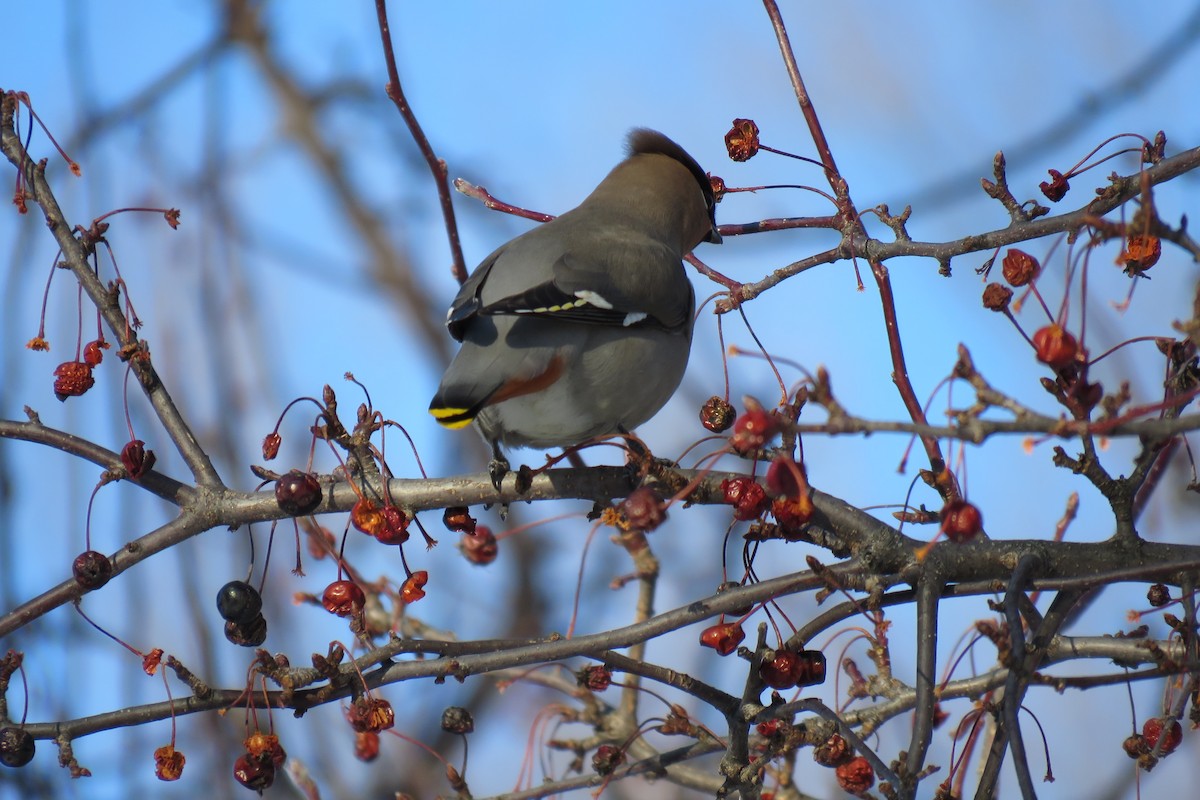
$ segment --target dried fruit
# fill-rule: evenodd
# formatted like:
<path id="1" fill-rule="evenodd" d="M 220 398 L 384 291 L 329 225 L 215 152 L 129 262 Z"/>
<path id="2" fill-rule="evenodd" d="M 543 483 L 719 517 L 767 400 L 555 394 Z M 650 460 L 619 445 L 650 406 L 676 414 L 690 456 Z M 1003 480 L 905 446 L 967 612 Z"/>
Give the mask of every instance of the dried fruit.
<path id="1" fill-rule="evenodd" d="M 85 589 L 92 590 L 98 589 L 105 585 L 112 577 L 114 570 L 111 560 L 104 554 L 93 550 L 89 550 L 82 553 L 73 560 L 72 571 L 76 582 Z"/>
<path id="2" fill-rule="evenodd" d="M 178 780 L 181 776 L 186 760 L 184 754 L 176 750 L 173 745 L 168 744 L 160 747 L 154 751 L 155 773 L 160 780 L 168 782 Z"/>
<path id="3" fill-rule="evenodd" d="M 381 698 L 364 695 L 358 698 L 351 704 L 346 716 L 351 726 L 356 732 L 372 731 L 377 733 L 392 728 L 394 724 L 394 712 L 389 702 Z"/>
<path id="4" fill-rule="evenodd" d="M 579 685 L 593 692 L 603 691 L 611 685 L 612 677 L 611 670 L 605 665 L 593 665 L 584 668 L 575 673 L 576 678 Z"/>
<path id="5" fill-rule="evenodd" d="M 721 433 L 729 429 L 734 423 L 736 416 L 734 407 L 727 401 L 719 396 L 712 396 L 705 402 L 700 411 L 699 418 L 703 426 L 708 430 L 715 433 Z"/>
<path id="6" fill-rule="evenodd" d="M 363 731 L 355 734 L 355 756 L 361 761 L 366 762 L 370 762 L 379 756 L 380 740 L 378 733 L 371 731 Z"/>
<path id="7" fill-rule="evenodd" d="M 731 129 L 727 132 L 724 138 L 729 157 L 736 162 L 743 162 L 753 157 L 759 151 L 759 128 L 753 120 L 737 118 L 733 120 Z"/>
<path id="8" fill-rule="evenodd" d="M 1142 734 L 1151 751 L 1159 745 L 1159 740 L 1163 739 L 1159 752 L 1159 756 L 1166 756 L 1175 750 L 1182 741 L 1182 728 L 1179 722 L 1172 718 L 1165 719 L 1156 717 L 1146 720 L 1143 726 Z"/>
<path id="9" fill-rule="evenodd" d="M 746 411 L 735 420 L 729 446 L 740 455 L 747 455 L 761 449 L 778 431 L 778 424 L 775 416 L 754 401 L 746 398 Z"/>
<path id="10" fill-rule="evenodd" d="M 853 751 L 846 740 L 840 735 L 835 733 L 831 735 L 829 739 L 814 748 L 813 753 L 813 758 L 816 763 L 828 767 L 836 767 L 849 761 L 853 755 Z"/>
<path id="11" fill-rule="evenodd" d="M 1049 169 L 1050 181 L 1043 181 L 1039 183 L 1039 188 L 1048 199 L 1053 202 L 1057 202 L 1063 198 L 1069 189 L 1069 182 L 1063 174 L 1057 170 Z"/>
<path id="12" fill-rule="evenodd" d="M 4 727 L 0 732 L 0 764 L 13 768 L 19 768 L 25 766 L 33 759 L 36 747 L 34 738 L 22 727 Z"/>
<path id="13" fill-rule="evenodd" d="M 280 435 L 276 432 L 272 432 L 265 437 L 262 444 L 262 453 L 265 460 L 273 460 L 278 454 L 282 439 Z"/>
<path id="14" fill-rule="evenodd" d="M 94 385 L 94 379 L 91 365 L 81 361 L 74 361 L 61 363 L 55 370 L 54 392 L 57 399 L 64 401 L 69 397 L 82 395 Z"/>
<path id="15" fill-rule="evenodd" d="M 1032 337 L 1037 359 L 1054 369 L 1061 369 L 1073 363 L 1078 357 L 1080 352 L 1078 342 L 1075 337 L 1055 323 L 1037 330 Z"/>
<path id="16" fill-rule="evenodd" d="M 322 498 L 322 489 L 315 475 L 297 470 L 291 470 L 276 481 L 275 496 L 280 509 L 292 517 L 307 514 L 314 510 L 320 505 Z"/>
<path id="17" fill-rule="evenodd" d="M 455 532 L 460 532 L 468 534 L 474 533 L 476 526 L 476 521 L 469 513 L 469 509 L 463 505 L 459 507 L 449 507 L 444 510 L 443 521 L 448 530 Z"/>
<path id="18" fill-rule="evenodd" d="M 247 647 L 258 647 L 265 642 L 267 634 L 267 624 L 265 618 L 261 613 L 246 622 L 240 623 L 229 620 L 224 624 L 224 634 L 227 640 L 236 645 Z"/>
<path id="19" fill-rule="evenodd" d="M 322 606 L 331 613 L 341 617 L 347 617 L 359 613 L 365 605 L 365 594 L 361 588 L 351 580 L 342 579 L 331 582 L 325 589 L 322 596 Z"/>
<path id="20" fill-rule="evenodd" d="M 722 481 L 721 486 L 724 502 L 734 506 L 734 518 L 740 520 L 749 520 L 757 518 L 765 512 L 769 504 L 769 499 L 764 487 L 748 476 L 739 476 L 734 478 L 728 478 Z"/>
<path id="21" fill-rule="evenodd" d="M 235 761 L 233 773 L 236 780 L 245 787 L 260 793 L 272 785 L 275 777 L 275 767 L 269 759 L 265 760 L 254 757 L 247 753 L 242 755 Z"/>
<path id="22" fill-rule="evenodd" d="M 1138 275 L 1154 266 L 1158 261 L 1161 255 L 1161 241 L 1159 237 L 1148 234 L 1133 234 L 1128 237 L 1125 248 L 1120 257 L 1124 264 L 1124 270 L 1129 276 Z"/>
<path id="23" fill-rule="evenodd" d="M 796 654 L 786 650 L 776 650 L 773 658 L 762 663 L 759 668 L 759 674 L 763 681 L 772 688 L 781 690 L 795 687 L 795 682 L 792 676 L 796 659 Z"/>
<path id="24" fill-rule="evenodd" d="M 874 782 L 874 772 L 866 758 L 862 756 L 857 756 L 838 766 L 835 771 L 838 784 L 843 790 L 853 794 L 862 794 L 871 788 Z"/>
<path id="25" fill-rule="evenodd" d="M 969 541 L 982 531 L 982 521 L 981 514 L 976 506 L 962 499 L 957 499 L 949 502 L 944 506 L 941 512 L 941 531 L 951 542 L 960 543 Z"/>
<path id="26" fill-rule="evenodd" d="M 1002 274 L 1006 281 L 1014 287 L 1024 286 L 1037 277 L 1040 267 L 1036 258 L 1021 250 L 1012 248 L 1005 255 L 1002 261 Z"/>
<path id="27" fill-rule="evenodd" d="M 406 579 L 401 588 L 401 598 L 406 604 L 410 604 L 425 597 L 426 593 L 423 588 L 426 584 L 428 580 L 428 572 L 424 570 L 420 570 L 414 572 Z"/>
<path id="28" fill-rule="evenodd" d="M 665 521 L 667 516 L 665 503 L 662 497 L 655 491 L 648 487 L 640 487 L 629 494 L 627 498 L 621 503 L 621 510 L 630 529 L 646 532 L 654 530 Z"/>
<path id="29" fill-rule="evenodd" d="M 477 565 L 486 565 L 492 563 L 498 556 L 498 542 L 496 536 L 488 526 L 479 525 L 473 535 L 465 535 L 461 541 L 459 547 L 465 558 L 470 562 Z"/>
<path id="30" fill-rule="evenodd" d="M 982 296 L 982 302 L 984 307 L 995 312 L 1002 312 L 1008 309 L 1010 303 L 1013 296 L 1012 290 L 998 283 L 993 282 L 986 286 Z"/>
<path id="31" fill-rule="evenodd" d="M 441 719 L 441 726 L 443 731 L 458 735 L 465 735 L 474 732 L 474 724 L 473 717 L 469 711 L 463 707 L 451 706 L 444 709 Z"/>
<path id="32" fill-rule="evenodd" d="M 156 461 L 156 456 L 152 450 L 146 451 L 142 440 L 131 440 L 123 447 L 120 457 L 130 479 L 137 480 L 152 468 Z"/>
<path id="33" fill-rule="evenodd" d="M 606 776 L 610 774 L 625 761 L 625 753 L 619 748 L 610 744 L 605 744 L 598 747 L 592 758 L 592 767 L 598 775 Z"/>
<path id="34" fill-rule="evenodd" d="M 1151 606 L 1158 608 L 1167 605 L 1171 600 L 1170 592 L 1167 586 L 1161 583 L 1157 583 L 1150 586 L 1147 592 L 1147 599 Z"/>
<path id="35" fill-rule="evenodd" d="M 411 537 L 407 530 L 411 520 L 404 511 L 391 504 L 384 506 L 380 512 L 380 523 L 373 533 L 376 540 L 383 544 L 390 545 L 401 545 Z"/>
<path id="36" fill-rule="evenodd" d="M 737 647 L 745 638 L 745 634 L 740 624 L 736 623 L 719 623 L 703 630 L 700 636 L 700 642 L 702 646 L 710 647 L 717 651 L 719 655 L 725 656 L 735 651 Z"/>

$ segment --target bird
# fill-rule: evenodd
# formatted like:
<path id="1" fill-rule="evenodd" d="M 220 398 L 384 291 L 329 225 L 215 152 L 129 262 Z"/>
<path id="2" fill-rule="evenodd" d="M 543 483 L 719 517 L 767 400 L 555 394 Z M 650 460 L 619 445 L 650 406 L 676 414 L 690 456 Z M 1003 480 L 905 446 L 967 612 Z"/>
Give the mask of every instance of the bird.
<path id="1" fill-rule="evenodd" d="M 656 414 L 679 387 L 689 358 L 696 298 L 681 259 L 702 242 L 721 243 L 715 219 L 715 199 L 709 177 L 682 147 L 658 131 L 636 127 L 628 136 L 627 155 L 577 207 L 511 240 L 487 256 L 461 286 L 447 313 L 447 331 L 462 344 L 443 376 L 428 409 L 439 424 L 454 430 L 474 423 L 493 450 L 489 471 L 496 490 L 510 467 L 500 447 L 569 448 L 598 436 L 630 432 Z"/>

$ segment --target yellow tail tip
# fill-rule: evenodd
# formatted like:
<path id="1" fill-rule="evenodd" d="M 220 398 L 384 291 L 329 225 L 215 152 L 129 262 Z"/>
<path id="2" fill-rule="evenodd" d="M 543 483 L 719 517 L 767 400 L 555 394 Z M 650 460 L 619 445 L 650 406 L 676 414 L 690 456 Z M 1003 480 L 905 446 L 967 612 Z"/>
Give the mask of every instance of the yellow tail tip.
<path id="1" fill-rule="evenodd" d="M 436 408 L 430 408 L 429 412 L 441 426 L 454 430 L 468 426 L 472 422 L 474 417 L 470 414 L 470 409 L 438 407 Z"/>

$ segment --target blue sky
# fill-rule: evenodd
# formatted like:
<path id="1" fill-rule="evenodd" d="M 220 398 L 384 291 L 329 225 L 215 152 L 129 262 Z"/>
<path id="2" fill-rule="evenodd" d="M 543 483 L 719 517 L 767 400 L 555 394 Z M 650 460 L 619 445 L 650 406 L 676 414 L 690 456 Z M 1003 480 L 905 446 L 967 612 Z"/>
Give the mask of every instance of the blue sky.
<path id="1" fill-rule="evenodd" d="M 178 233 L 151 219 L 120 217 L 109 234 L 161 370 L 204 441 L 220 452 L 230 485 L 251 489 L 259 442 L 286 401 L 332 383 L 350 408 L 359 397 L 340 375 L 352 370 L 385 414 L 408 425 L 428 468 L 439 474 L 479 471 L 487 458 L 474 442 L 438 428 L 424 411 L 441 369 L 409 312 L 400 313 L 372 283 L 367 250 L 331 188 L 308 165 L 272 88 L 246 50 L 236 50 L 183 81 L 144 118 L 118 118 L 93 146 L 74 151 L 85 176 L 73 180 L 37 133 L 33 150 L 50 158 L 49 175 L 69 218 L 82 222 L 116 206 L 164 204 L 183 208 Z M 1007 214 L 977 189 L 999 148 L 1009 153 L 1010 180 L 1018 197 L 1033 197 L 1048 168 L 1064 170 L 1112 133 L 1167 131 L 1170 154 L 1200 140 L 1194 76 L 1200 73 L 1198 48 L 1165 55 L 1132 92 L 1116 84 L 1196 13 L 1180 4 L 1134 14 L 1125 3 L 886 4 L 785 4 L 784 16 L 811 96 L 859 207 L 915 205 L 909 231 L 917 239 L 944 240 L 1007 225 Z M 621 157 L 626 130 L 649 125 L 673 137 L 727 184 L 822 183 L 815 169 L 764 153 L 742 165 L 727 160 L 721 138 L 734 117 L 755 118 L 770 146 L 813 154 L 764 12 L 757 2 L 665 2 L 394 3 L 391 13 L 400 70 L 411 105 L 449 170 L 520 206 L 556 214 L 573 206 Z M 320 116 L 320 134 L 345 157 L 348 176 L 432 293 L 429 316 L 439 318 L 456 289 L 431 182 L 392 109 L 379 100 L 385 80 L 372 4 L 298 2 L 265 6 L 273 51 L 304 87 L 351 88 Z M 26 90 L 46 123 L 67 142 L 91 114 L 129 102 L 213 36 L 220 18 L 208 4 L 42 2 L 14 4 L 4 11 L 10 33 L 0 55 L 0 88 Z M 28 353 L 54 249 L 34 214 L 24 219 L 0 213 L 4 298 L 0 319 L 0 415 L 17 419 L 28 404 L 46 421 L 118 449 L 125 436 L 118 367 L 105 363 L 93 394 L 61 405 L 52 397 L 49 374 L 73 350 L 75 295 L 60 273 L 50 298 L 51 355 Z M 856 292 L 849 263 L 805 272 L 746 309 L 769 351 L 830 370 L 839 396 L 852 411 L 876 418 L 904 418 L 891 383 L 876 292 Z M 995 384 L 1046 411 L 1053 408 L 1035 381 L 1042 374 L 1012 326 L 978 308 L 980 254 L 958 260 L 952 279 L 938 277 L 934 263 L 902 258 L 891 263 L 913 382 L 923 397 L 947 374 L 963 341 Z M 0 551 L 0 597 L 25 599 L 64 578 L 82 539 L 84 510 L 98 470 L 30 445 L 1 442 L 0 465 L 12 491 L 0 520 L 11 533 Z M 138 571 L 128 590 L 99 593 L 87 603 L 114 628 L 199 660 L 205 650 L 180 627 L 211 625 L 211 595 L 246 565 L 244 538 L 218 529 Z M 26 648 L 33 680 L 31 719 L 84 714 L 161 696 L 161 683 L 128 677 L 133 664 L 62 610 L 7 645 Z M 969 491 L 995 538 L 1048 537 L 1070 490 L 1083 495 L 1077 538 L 1104 539 L 1112 528 L 1098 494 L 1049 465 L 1048 445 L 1027 456 L 1015 440 L 968 450 Z M 1088 310 L 1095 347 L 1133 335 L 1171 335 L 1170 322 L 1189 314 L 1195 266 L 1170 252 L 1123 316 L 1111 310 L 1128 286 L 1107 258 L 1096 259 Z M 813 484 L 859 505 L 901 503 L 914 473 L 896 474 L 903 438 L 806 440 Z M 1122 688 L 1071 703 L 1069 713 L 1103 735 L 1104 760 L 1080 770 L 1064 724 L 1054 745 L 1057 772 L 1073 779 L 1044 787 L 1045 797 L 1078 797 L 1082 782 L 1122 780 L 1130 770 L 1117 749 L 1129 721 Z M 701 314 L 689 373 L 678 398 L 641 432 L 661 455 L 678 453 L 701 434 L 693 419 L 700 400 L 722 389 L 714 318 Z M 487 637 L 479 597 L 506 599 L 513 591 L 511 566 L 464 572 L 450 546 L 415 558 L 450 585 L 470 586 L 425 610 L 432 623 Z M 737 238 L 697 254 L 724 273 L 748 281 L 833 244 L 828 233 L 792 231 Z M 680 521 L 656 542 L 668 570 L 659 608 L 690 601 L 712 586 L 722 524 L 707 525 L 704 548 Z M 77 743 L 77 753 L 98 775 L 84 789 L 47 768 L 55 791 L 65 797 L 116 797 L 146 778 L 149 748 L 136 767 L 118 768 L 124 740 L 108 733 Z M 125 485 L 99 494 L 92 529 L 99 549 L 110 551 L 170 518 L 170 510 Z M 732 195 L 718 209 L 719 222 L 829 213 L 815 194 L 779 191 Z M 455 197 L 464 248 L 471 264 L 529 225 Z M 583 539 L 577 524 L 537 533 L 552 582 L 541 590 L 567 608 Z M 628 618 L 630 598 L 603 588 L 624 567 L 617 555 L 590 555 L 589 630 Z M 336 626 L 286 602 L 292 591 L 320 589 L 276 570 L 277 618 L 313 628 L 312 639 L 270 641 L 300 653 L 338 634 Z M 1098 372 L 1108 382 L 1130 375 L 1146 400 L 1161 367 L 1148 344 L 1107 361 Z M 1144 522 L 1166 535 L 1196 511 L 1182 499 L 1180 470 Z M 773 396 L 772 377 L 757 359 L 732 360 L 733 395 Z M 169 472 L 181 466 L 145 409 L 134 402 L 134 424 Z M 1195 176 L 1156 195 L 1168 221 L 1194 210 Z M 1184 757 L 1174 759 L 1143 779 L 1143 791 L 1166 791 L 1191 781 Z M 1129 593 L 1098 605 L 1095 629 L 1116 630 L 1139 597 Z M 729 681 L 731 666 L 689 651 L 686 634 L 677 666 Z M 244 654 L 221 651 L 211 670 L 230 683 L 244 670 Z M 445 700 L 400 687 L 415 717 L 439 712 Z M 1126 159 L 1083 177 L 1064 205 L 1077 201 Z M 96 667 L 81 675 L 63 666 L 77 639 Z M 1050 730 L 1071 699 L 1033 699 Z M 303 420 L 295 420 L 283 459 L 303 460 Z M 982 610 L 974 604 L 946 624 L 949 641 Z M 500 768 L 494 784 L 481 777 L 476 793 L 503 791 L 516 778 Z M 725 319 L 728 343 L 754 345 L 733 317 Z M 1159 687 L 1137 687 L 1140 714 L 1147 715 Z M 802 557 L 788 550 L 771 566 L 802 569 Z M 212 733 L 192 717 L 180 724 L 185 737 Z M 1115 442 L 1109 452 L 1119 473 L 1130 447 Z M 901 615 L 892 641 L 905 640 Z M 694 275 L 700 298 L 712 290 Z M 1061 277 L 1062 257 L 1046 268 Z"/>

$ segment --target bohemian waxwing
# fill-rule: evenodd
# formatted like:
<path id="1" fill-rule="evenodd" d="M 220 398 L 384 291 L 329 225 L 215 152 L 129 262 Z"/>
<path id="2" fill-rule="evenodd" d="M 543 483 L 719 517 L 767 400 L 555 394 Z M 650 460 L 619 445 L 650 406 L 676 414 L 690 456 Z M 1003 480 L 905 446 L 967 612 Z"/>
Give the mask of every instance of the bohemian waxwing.
<path id="1" fill-rule="evenodd" d="M 508 466 L 498 446 L 569 447 L 596 436 L 630 431 L 656 414 L 678 388 L 688 360 L 693 327 L 694 293 L 681 259 L 702 241 L 719 243 L 710 180 L 694 159 L 675 142 L 653 130 L 634 129 L 629 136 L 629 154 L 578 207 L 504 244 L 487 257 L 463 284 L 446 316 L 449 333 L 463 345 L 445 372 L 429 412 L 446 428 L 461 428 L 474 421 L 493 449 L 492 477 L 497 486 Z"/>

